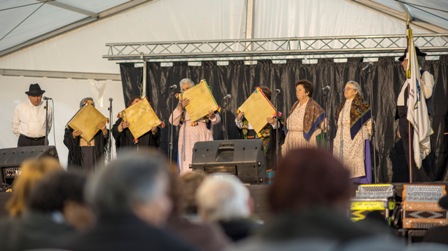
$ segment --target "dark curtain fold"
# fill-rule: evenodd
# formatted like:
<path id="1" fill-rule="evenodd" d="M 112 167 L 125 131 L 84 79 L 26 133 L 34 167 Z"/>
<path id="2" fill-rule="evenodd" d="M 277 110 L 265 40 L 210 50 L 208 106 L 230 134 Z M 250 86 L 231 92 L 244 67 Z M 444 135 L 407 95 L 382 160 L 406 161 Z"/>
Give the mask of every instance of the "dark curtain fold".
<path id="1" fill-rule="evenodd" d="M 121 63 L 120 66 L 120 70 L 123 88 L 123 93 L 124 97 L 125 105 L 129 102 L 131 98 L 137 96 L 141 95 L 142 91 L 142 85 L 141 85 L 143 77 L 143 68 L 139 67 L 134 67 L 134 63 Z"/>
<path id="2" fill-rule="evenodd" d="M 190 66 L 185 62 L 175 62 L 171 67 L 163 67 L 158 63 L 147 62 L 147 97 L 163 121 L 169 126 L 168 119 L 170 112 L 170 96 L 169 85 L 178 84 L 182 78 L 191 78 L 196 84 L 202 79 L 206 79 L 218 104 L 223 105 L 223 98 L 227 93 L 232 95 L 227 108 L 221 112 L 226 114 L 227 123 L 214 126 L 213 133 L 215 139 L 223 139 L 223 126 L 227 129 L 229 139 L 236 139 L 241 137 L 234 123 L 237 108 L 247 99 L 256 86 L 265 85 L 273 91 L 272 101 L 277 98 L 278 109 L 287 117 L 292 105 L 296 101 L 295 90 L 295 83 L 300 79 L 309 79 L 314 85 L 313 98 L 326 109 L 327 117 L 330 123 L 330 134 L 331 141 L 336 133 L 334 120 L 336 108 L 344 99 L 342 90 L 348 80 L 358 81 L 362 89 L 362 97 L 371 103 L 372 113 L 375 118 L 375 136 L 373 140 L 373 145 L 376 153 L 377 167 L 374 172 L 378 178 L 378 182 L 398 182 L 407 178 L 408 174 L 402 144 L 396 133 L 395 109 L 396 99 L 405 77 L 401 64 L 392 57 L 384 57 L 365 69 L 366 63 L 362 63 L 362 58 L 350 58 L 346 63 L 335 63 L 333 59 L 321 59 L 315 64 L 305 64 L 300 60 L 288 60 L 283 64 L 273 64 L 271 60 L 261 60 L 253 64 L 246 64 L 242 61 L 229 61 L 228 65 L 219 65 L 215 62 L 209 61 L 202 62 L 200 66 Z M 433 123 L 434 135 L 432 135 L 433 159 L 434 165 L 431 171 L 435 180 L 444 179 L 447 162 L 447 143 L 446 128 L 448 112 L 448 75 L 448 56 L 442 56 L 438 61 L 427 61 L 423 68 L 434 74 L 435 80 L 434 98 L 435 112 Z M 120 64 L 125 100 L 129 100 L 134 93 L 138 94 L 141 89 L 141 68 L 134 68 L 132 64 Z M 167 127 L 162 132 L 162 140 L 161 149 L 168 153 L 169 141 L 169 131 Z M 177 151 L 177 128 L 174 130 L 174 159 Z M 327 95 L 323 95 L 322 88 L 328 85 L 332 89 Z M 275 96 L 274 89 L 280 89 L 281 93 Z M 175 91 L 179 93 L 179 85 Z M 177 105 L 176 99 L 173 106 Z"/>

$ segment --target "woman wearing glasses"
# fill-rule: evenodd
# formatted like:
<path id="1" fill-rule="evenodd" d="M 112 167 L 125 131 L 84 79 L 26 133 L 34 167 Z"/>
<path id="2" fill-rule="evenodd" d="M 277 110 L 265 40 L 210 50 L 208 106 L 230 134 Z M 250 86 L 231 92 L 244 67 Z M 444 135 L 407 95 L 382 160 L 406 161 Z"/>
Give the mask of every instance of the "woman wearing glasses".
<path id="1" fill-rule="evenodd" d="M 365 149 L 371 134 L 372 127 L 371 122 L 371 114 L 370 105 L 362 99 L 360 85 L 354 81 L 348 81 L 345 86 L 344 91 L 345 100 L 337 107 L 335 116 L 337 128 L 337 130 L 333 145 L 333 152 L 335 156 L 341 160 L 350 171 L 353 182 L 360 183 L 370 183 L 371 181 L 367 179 L 366 164 L 370 164 L 370 159 L 366 159 Z"/>

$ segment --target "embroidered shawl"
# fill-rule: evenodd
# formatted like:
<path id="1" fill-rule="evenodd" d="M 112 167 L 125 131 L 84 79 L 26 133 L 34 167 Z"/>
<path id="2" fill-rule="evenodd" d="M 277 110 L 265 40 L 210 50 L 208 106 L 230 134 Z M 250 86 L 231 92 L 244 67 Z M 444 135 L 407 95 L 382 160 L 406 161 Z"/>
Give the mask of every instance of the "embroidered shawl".
<path id="1" fill-rule="evenodd" d="M 363 101 L 360 95 L 356 94 L 352 102 L 350 110 L 350 129 L 351 139 L 353 139 L 362 127 L 371 117 L 371 113 L 370 106 L 367 102 Z M 343 101 L 337 108 L 335 116 L 336 124 L 337 124 L 340 113 L 346 101 Z"/>
<path id="2" fill-rule="evenodd" d="M 325 118 L 325 114 L 323 108 L 316 102 L 311 98 L 310 98 L 305 109 L 305 112 L 303 120 L 303 132 L 304 138 L 308 141 L 309 141 L 313 133 L 314 133 L 321 123 Z M 299 101 L 297 101 L 293 106 L 293 107 L 290 114 L 295 110 L 299 103 Z"/>

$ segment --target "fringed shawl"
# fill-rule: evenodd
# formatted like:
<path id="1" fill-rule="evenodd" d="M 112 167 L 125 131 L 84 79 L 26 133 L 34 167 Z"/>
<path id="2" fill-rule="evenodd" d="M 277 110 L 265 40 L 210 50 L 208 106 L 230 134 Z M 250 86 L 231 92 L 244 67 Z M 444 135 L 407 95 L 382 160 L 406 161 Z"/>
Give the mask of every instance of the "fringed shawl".
<path id="1" fill-rule="evenodd" d="M 360 130 L 365 123 L 371 118 L 371 113 L 370 106 L 367 102 L 363 101 L 360 95 L 356 94 L 352 102 L 350 110 L 350 129 L 351 139 L 353 139 Z M 339 115 L 346 101 L 343 101 L 337 108 L 335 116 L 336 122 L 337 125 Z"/>
<path id="2" fill-rule="evenodd" d="M 310 98 L 305 109 L 305 112 L 303 120 L 303 132 L 304 138 L 308 141 L 309 141 L 312 135 L 316 130 L 319 126 L 321 122 L 325 119 L 325 114 L 323 108 L 316 102 L 311 98 Z M 295 110 L 299 103 L 299 101 L 297 101 L 293 106 L 293 107 L 290 114 Z"/>

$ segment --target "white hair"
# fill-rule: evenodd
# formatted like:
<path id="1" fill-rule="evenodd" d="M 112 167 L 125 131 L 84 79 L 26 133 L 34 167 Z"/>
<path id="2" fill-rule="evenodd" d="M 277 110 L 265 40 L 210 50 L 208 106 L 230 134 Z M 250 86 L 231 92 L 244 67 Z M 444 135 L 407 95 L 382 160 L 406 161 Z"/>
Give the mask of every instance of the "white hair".
<path id="1" fill-rule="evenodd" d="M 228 220 L 238 218 L 248 218 L 251 213 L 248 203 L 250 199 L 249 192 L 247 188 L 236 176 L 223 173 L 218 173 L 207 176 L 201 184 L 196 193 L 196 198 L 198 206 L 198 211 L 205 217 L 207 221 L 213 222 L 221 220 Z"/>
<path id="2" fill-rule="evenodd" d="M 107 214 L 126 213 L 131 212 L 134 204 L 150 202 L 160 197 L 164 192 L 163 188 L 168 179 L 168 164 L 161 154 L 153 151 L 142 150 L 137 152 L 129 150 L 114 160 L 104 167 L 99 167 L 93 175 L 88 181 L 85 189 L 86 199 L 99 214 Z"/>
<path id="3" fill-rule="evenodd" d="M 351 85 L 353 86 L 355 90 L 357 90 L 358 93 L 361 97 L 362 93 L 361 88 L 359 84 L 355 81 L 351 80 L 347 82 L 346 85 L 350 84 Z"/>
<path id="4" fill-rule="evenodd" d="M 190 86 L 190 88 L 196 85 L 194 83 L 191 79 L 187 78 L 182 79 L 179 83 L 179 86 L 182 91 L 182 85 L 187 84 L 191 85 Z"/>

